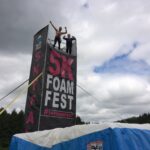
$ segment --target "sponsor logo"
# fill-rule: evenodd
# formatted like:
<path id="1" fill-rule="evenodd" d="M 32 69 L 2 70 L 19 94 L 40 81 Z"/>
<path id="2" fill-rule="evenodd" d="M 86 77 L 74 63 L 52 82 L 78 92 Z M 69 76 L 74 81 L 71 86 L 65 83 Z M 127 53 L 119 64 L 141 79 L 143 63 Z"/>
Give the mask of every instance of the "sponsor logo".
<path id="1" fill-rule="evenodd" d="M 97 141 L 88 143 L 87 146 L 87 150 L 103 150 L 103 142 L 99 140 Z"/>
<path id="2" fill-rule="evenodd" d="M 41 35 L 40 35 L 36 38 L 35 43 L 35 50 L 39 50 L 42 46 L 42 39 L 43 39 Z"/>

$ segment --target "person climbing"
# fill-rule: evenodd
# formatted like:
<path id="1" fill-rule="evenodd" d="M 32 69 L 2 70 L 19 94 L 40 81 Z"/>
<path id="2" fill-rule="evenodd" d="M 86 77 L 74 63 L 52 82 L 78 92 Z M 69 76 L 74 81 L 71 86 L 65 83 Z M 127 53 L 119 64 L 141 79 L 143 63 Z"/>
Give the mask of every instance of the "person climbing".
<path id="1" fill-rule="evenodd" d="M 63 39 L 66 40 L 66 52 L 70 54 L 72 53 L 72 41 L 77 39 L 73 36 L 72 35 L 72 38 L 70 34 L 67 34 L 67 39 L 64 35 Z"/>
<path id="2" fill-rule="evenodd" d="M 60 32 L 62 31 L 62 27 L 60 26 L 58 29 L 54 26 L 52 22 L 50 20 L 50 23 L 56 32 L 55 39 L 54 37 L 54 42 L 53 46 L 55 47 L 55 46 L 58 41 L 58 47 L 60 50 L 61 39 L 61 35 L 66 34 L 67 33 L 67 29 L 65 26 L 65 32 Z"/>

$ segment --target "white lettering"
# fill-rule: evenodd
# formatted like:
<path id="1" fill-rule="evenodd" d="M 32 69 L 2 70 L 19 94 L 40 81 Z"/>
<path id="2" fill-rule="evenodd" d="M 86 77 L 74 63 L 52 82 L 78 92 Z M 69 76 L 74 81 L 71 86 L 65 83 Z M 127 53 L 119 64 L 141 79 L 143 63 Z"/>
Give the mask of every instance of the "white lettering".
<path id="1" fill-rule="evenodd" d="M 67 93 L 68 93 L 73 95 L 74 93 L 74 89 L 73 91 L 74 87 L 73 89 L 74 85 L 74 82 L 67 80 Z"/>
<path id="2" fill-rule="evenodd" d="M 73 109 L 72 108 L 72 106 L 73 96 L 69 95 L 68 94 L 69 104 L 69 110 Z"/>
<path id="3" fill-rule="evenodd" d="M 45 106 L 49 105 L 48 104 L 48 101 L 51 100 L 50 95 L 53 93 L 50 91 L 46 91 L 45 102 Z"/>
<path id="4" fill-rule="evenodd" d="M 67 104 L 66 101 L 66 94 L 62 94 L 61 97 L 61 104 L 60 104 L 62 109 L 66 109 Z"/>
<path id="5" fill-rule="evenodd" d="M 66 84 L 65 86 L 65 81 L 66 80 L 62 79 L 60 88 L 60 92 L 62 92 L 66 93 L 66 86 L 65 88 Z"/>
<path id="6" fill-rule="evenodd" d="M 57 108 L 59 107 L 59 104 L 56 102 L 59 102 L 59 93 L 58 92 L 54 92 L 53 95 L 53 100 L 52 107 Z"/>
<path id="7" fill-rule="evenodd" d="M 60 81 L 58 77 L 54 77 L 53 82 L 53 89 L 56 91 L 58 91 L 60 87 Z"/>
<path id="8" fill-rule="evenodd" d="M 50 85 L 51 83 L 52 85 L 52 80 L 53 76 L 49 74 L 47 76 L 47 84 L 46 88 L 49 89 Z"/>

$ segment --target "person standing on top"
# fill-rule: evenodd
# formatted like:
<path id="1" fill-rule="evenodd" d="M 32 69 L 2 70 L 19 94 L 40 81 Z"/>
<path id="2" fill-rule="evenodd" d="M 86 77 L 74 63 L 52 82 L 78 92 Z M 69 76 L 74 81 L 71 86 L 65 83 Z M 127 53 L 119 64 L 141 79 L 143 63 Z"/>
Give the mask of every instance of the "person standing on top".
<path id="1" fill-rule="evenodd" d="M 72 35 L 72 38 L 70 34 L 67 34 L 67 39 L 64 35 L 63 39 L 66 40 L 66 52 L 70 54 L 72 53 L 72 41 L 77 39 L 73 36 Z"/>
<path id="2" fill-rule="evenodd" d="M 54 46 L 53 44 L 54 48 L 56 44 L 58 41 L 58 47 L 60 50 L 61 39 L 61 35 L 66 34 L 67 33 L 67 29 L 65 26 L 65 32 L 60 32 L 62 31 L 62 27 L 61 26 L 57 29 L 50 20 L 50 23 L 56 32 L 55 38 L 54 41 Z"/>

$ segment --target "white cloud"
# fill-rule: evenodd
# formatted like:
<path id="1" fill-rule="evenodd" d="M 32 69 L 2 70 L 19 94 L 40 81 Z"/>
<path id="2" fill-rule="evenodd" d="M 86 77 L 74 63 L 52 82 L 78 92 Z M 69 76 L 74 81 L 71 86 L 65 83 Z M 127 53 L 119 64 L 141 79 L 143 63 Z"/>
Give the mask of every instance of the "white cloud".
<path id="1" fill-rule="evenodd" d="M 85 120 L 91 119 L 93 114 L 93 120 L 96 121 L 97 119 L 102 121 L 111 120 L 117 119 L 117 117 L 121 118 L 127 115 L 136 115 L 140 112 L 141 113 L 145 113 L 143 112 L 148 111 L 149 103 L 150 102 L 149 97 L 150 96 L 149 89 L 150 84 L 147 80 L 142 78 L 142 77 L 131 75 L 119 75 L 106 74 L 102 75 L 98 74 L 84 74 L 84 77 L 80 78 L 79 81 L 80 85 L 90 92 L 92 96 L 89 96 L 87 93 L 84 97 L 79 95 L 83 92 L 84 91 L 78 90 L 79 94 L 78 100 L 77 103 L 79 103 L 77 109 L 78 111 Z M 145 109 L 145 105 L 146 103 L 147 107 Z M 106 117 L 101 117 L 104 115 Z M 112 119 L 112 115 L 114 116 Z"/>
<path id="2" fill-rule="evenodd" d="M 145 43 L 140 43 L 142 44 L 138 47 L 136 49 L 131 55 L 130 58 L 134 60 L 141 60 L 146 61 L 149 65 L 150 63 L 149 57 L 150 55 L 150 44 L 146 42 L 147 43 L 143 42 Z"/>
<path id="3" fill-rule="evenodd" d="M 26 79 L 29 75 L 32 49 L 32 37 L 37 31 L 39 29 L 48 24 L 49 20 L 52 20 L 56 26 L 68 26 L 68 32 L 77 37 L 78 46 L 78 83 L 89 91 L 94 97 L 85 94 L 79 87 L 77 93 L 77 113 L 86 120 L 93 121 L 109 121 L 134 115 L 149 111 L 150 87 L 149 77 L 130 74 L 99 74 L 93 73 L 94 67 L 101 65 L 115 56 L 121 54 L 128 52 L 130 48 L 130 43 L 139 42 L 139 46 L 130 54 L 130 59 L 137 60 L 143 60 L 150 64 L 149 58 L 150 46 L 148 43 L 150 38 L 150 32 L 149 28 L 150 24 L 150 1 L 146 0 L 127 1 L 113 0 L 84 0 L 76 1 L 64 0 L 59 2 L 46 0 L 42 1 L 37 0 L 29 1 L 22 1 L 14 0 L 10 5 L 5 1 L 0 2 L 1 9 L 0 10 L 1 21 L 2 21 L 0 32 L 1 36 L 0 43 L 1 56 L 0 57 L 2 63 L 0 63 L 0 96 L 4 95 L 14 87 Z M 23 107 L 26 98 L 24 94 L 22 101 L 18 101 L 13 108 Z M 50 37 L 53 38 L 54 32 L 51 28 Z M 1 107 L 5 103 L 0 103 Z"/>
<path id="4" fill-rule="evenodd" d="M 0 75 L 0 98 L 6 95 L 7 94 L 19 85 L 29 78 L 30 67 L 31 61 L 31 55 L 25 54 L 21 54 L 11 55 L 1 54 L 1 59 L 2 63 L 0 65 L 1 72 Z M 25 87 L 26 90 L 27 86 L 27 82 L 23 87 L 19 89 L 12 94 L 7 97 L 1 101 L 0 102 L 0 107 L 4 107 L 14 99 Z M 26 95 L 26 91 L 25 93 L 21 95 L 11 107 L 7 109 L 9 112 L 13 109 L 18 108 L 24 109 L 25 105 Z"/>

